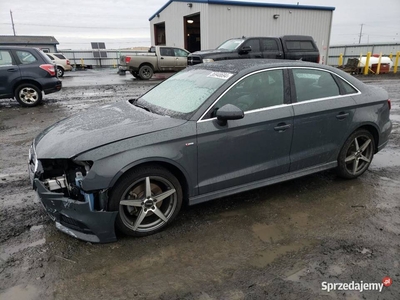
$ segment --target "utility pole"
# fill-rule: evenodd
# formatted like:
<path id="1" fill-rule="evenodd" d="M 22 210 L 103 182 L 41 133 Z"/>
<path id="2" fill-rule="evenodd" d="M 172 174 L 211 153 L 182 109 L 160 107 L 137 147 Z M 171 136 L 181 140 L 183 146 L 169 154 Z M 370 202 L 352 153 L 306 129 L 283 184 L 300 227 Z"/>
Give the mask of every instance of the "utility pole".
<path id="1" fill-rule="evenodd" d="M 14 36 L 16 36 L 14 24 L 12 13 L 11 9 L 10 12 L 10 13 L 12 25 Z"/>
<path id="2" fill-rule="evenodd" d="M 363 25 L 365 24 L 361 24 L 361 27 L 359 37 L 359 43 L 360 45 L 362 35 Z"/>

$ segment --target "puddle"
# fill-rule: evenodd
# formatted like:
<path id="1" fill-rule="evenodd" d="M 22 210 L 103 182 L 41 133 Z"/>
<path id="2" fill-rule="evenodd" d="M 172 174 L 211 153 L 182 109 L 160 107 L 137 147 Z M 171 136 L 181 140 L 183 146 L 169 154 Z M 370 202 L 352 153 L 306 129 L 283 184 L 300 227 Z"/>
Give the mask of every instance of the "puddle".
<path id="1" fill-rule="evenodd" d="M 2 249 L 2 251 L 0 254 L 0 260 L 5 261 L 7 261 L 10 256 L 18 252 L 31 247 L 36 247 L 45 244 L 46 240 L 47 239 L 43 238 L 36 241 L 29 243 L 23 243 L 13 246 L 8 247 L 4 249 Z"/>
<path id="2" fill-rule="evenodd" d="M 281 256 L 288 254 L 290 252 L 294 252 L 298 251 L 307 246 L 311 245 L 311 242 L 304 241 L 300 243 L 294 243 L 286 245 L 282 245 L 274 248 L 272 249 L 266 249 L 258 252 L 250 261 L 250 265 L 255 266 L 253 267 L 263 268 L 267 266 Z"/>
<path id="3" fill-rule="evenodd" d="M 39 298 L 39 293 L 37 288 L 31 285 L 17 285 L 6 290 L 2 293 L 0 295 L 0 300 L 38 300 Z"/>
<path id="4" fill-rule="evenodd" d="M 390 167 L 399 166 L 400 166 L 400 151 L 396 151 L 393 149 L 389 149 L 389 148 L 383 150 L 375 155 L 369 168 L 373 170 Z"/>
<path id="5" fill-rule="evenodd" d="M 390 115 L 390 119 L 392 122 L 395 121 L 400 123 L 400 115 Z"/>
<path id="6" fill-rule="evenodd" d="M 281 230 L 275 225 L 269 225 L 257 223 L 252 226 L 252 229 L 255 235 L 264 242 L 273 243 L 275 243 L 283 238 L 283 234 Z"/>

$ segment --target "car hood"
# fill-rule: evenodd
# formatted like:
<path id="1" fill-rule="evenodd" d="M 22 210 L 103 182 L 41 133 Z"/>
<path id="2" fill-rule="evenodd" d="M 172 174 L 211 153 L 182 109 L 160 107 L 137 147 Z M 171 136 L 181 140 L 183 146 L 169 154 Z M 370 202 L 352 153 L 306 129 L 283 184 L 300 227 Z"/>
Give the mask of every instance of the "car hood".
<path id="1" fill-rule="evenodd" d="M 191 54 L 191 55 L 196 56 L 194 55 L 204 56 L 208 54 L 214 54 L 216 53 L 220 54 L 225 53 L 229 53 L 233 52 L 225 49 L 209 49 L 211 50 L 207 50 L 197 51 Z"/>
<path id="2" fill-rule="evenodd" d="M 148 133 L 178 126 L 186 122 L 186 120 L 172 118 L 151 113 L 143 109 L 137 107 L 126 101 L 122 101 L 111 105 L 107 105 L 81 113 L 60 121 L 49 127 L 36 137 L 35 142 L 36 155 L 38 159 L 55 158 L 70 158 L 87 151 L 106 144 L 133 137 L 143 135 Z"/>

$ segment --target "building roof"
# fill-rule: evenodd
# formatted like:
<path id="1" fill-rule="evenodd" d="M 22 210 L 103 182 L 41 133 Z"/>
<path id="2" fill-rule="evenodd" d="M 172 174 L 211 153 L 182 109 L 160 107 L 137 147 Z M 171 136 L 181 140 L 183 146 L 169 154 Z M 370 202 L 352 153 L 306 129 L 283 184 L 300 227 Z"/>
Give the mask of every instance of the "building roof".
<path id="1" fill-rule="evenodd" d="M 16 35 L 18 36 L 6 35 L 0 35 L 0 44 L 3 45 L 28 45 L 26 44 L 35 45 L 56 45 L 60 43 L 53 37 L 55 36 L 24 36 Z"/>
<path id="2" fill-rule="evenodd" d="M 335 7 L 318 6 L 302 5 L 281 4 L 275 3 L 251 2 L 240 1 L 222 0 L 169 0 L 165 5 L 161 7 L 158 11 L 149 18 L 149 22 L 150 21 L 163 11 L 167 7 L 173 2 L 199 3 L 214 4 L 224 5 L 237 6 L 260 7 L 283 8 L 293 9 L 297 9 L 318 10 L 331 11 L 335 10 Z"/>

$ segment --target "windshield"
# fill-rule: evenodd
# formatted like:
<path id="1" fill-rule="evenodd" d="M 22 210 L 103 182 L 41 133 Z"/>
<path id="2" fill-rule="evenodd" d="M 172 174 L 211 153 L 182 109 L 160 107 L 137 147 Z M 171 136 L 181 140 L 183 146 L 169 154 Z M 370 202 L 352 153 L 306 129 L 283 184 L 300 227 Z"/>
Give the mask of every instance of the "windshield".
<path id="1" fill-rule="evenodd" d="M 136 102 L 137 106 L 149 109 L 153 113 L 186 119 L 189 115 L 195 111 L 228 79 L 235 74 L 223 72 L 217 72 L 201 69 L 188 69 L 190 70 L 180 72 L 158 85 L 145 94 Z"/>
<path id="2" fill-rule="evenodd" d="M 218 49 L 234 50 L 236 49 L 243 43 L 244 39 L 231 39 L 226 41 L 217 48 Z"/>

